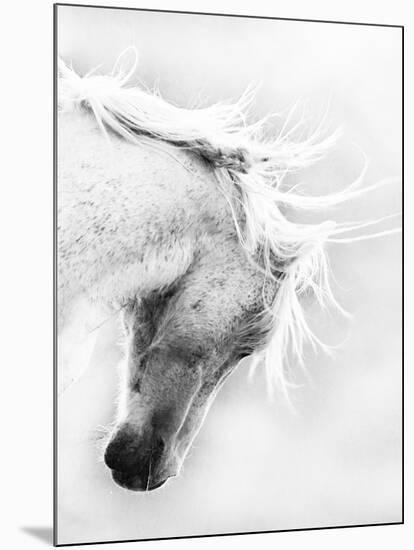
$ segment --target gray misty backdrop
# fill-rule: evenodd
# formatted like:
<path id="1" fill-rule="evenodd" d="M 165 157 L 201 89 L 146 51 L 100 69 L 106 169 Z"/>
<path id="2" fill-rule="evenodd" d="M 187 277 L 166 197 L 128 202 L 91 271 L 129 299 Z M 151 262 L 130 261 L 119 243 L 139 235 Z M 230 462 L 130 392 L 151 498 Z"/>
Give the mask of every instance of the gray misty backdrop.
<path id="1" fill-rule="evenodd" d="M 113 484 L 95 446 L 96 427 L 111 421 L 116 393 L 116 365 L 120 357 L 116 323 L 101 328 L 90 371 L 61 399 L 59 423 L 59 498 L 58 517 L 59 543 L 281 529 L 399 521 L 401 517 L 401 241 L 399 235 L 373 241 L 331 246 L 330 254 L 336 297 L 354 317 L 349 321 L 309 306 L 309 312 L 321 338 L 331 344 L 342 343 L 333 358 L 307 351 L 307 373 L 295 372 L 299 387 L 292 391 L 293 413 L 281 399 L 267 400 L 264 373 L 258 371 L 248 378 L 248 361 L 242 363 L 220 392 L 185 464 L 181 476 L 151 494 L 130 493 Z M 238 97 L 250 82 L 261 84 L 254 113 L 257 117 L 276 111 L 283 114 L 298 100 L 307 101 L 311 127 L 329 105 L 331 127 L 342 125 L 345 135 L 329 157 L 302 175 L 310 193 L 333 191 L 351 182 L 360 172 L 364 162 L 363 151 L 370 162 L 365 184 L 401 174 L 401 33 L 399 29 L 283 21 L 110 10 L 60 6 L 58 16 L 58 53 L 82 74 L 97 65 L 109 72 L 122 49 L 135 44 L 141 56 L 136 79 L 150 87 L 157 85 L 165 98 L 184 106 Z M 328 214 L 342 220 L 366 220 L 401 210 L 401 184 L 397 182 Z M 282 120 L 274 119 L 276 132 Z"/>

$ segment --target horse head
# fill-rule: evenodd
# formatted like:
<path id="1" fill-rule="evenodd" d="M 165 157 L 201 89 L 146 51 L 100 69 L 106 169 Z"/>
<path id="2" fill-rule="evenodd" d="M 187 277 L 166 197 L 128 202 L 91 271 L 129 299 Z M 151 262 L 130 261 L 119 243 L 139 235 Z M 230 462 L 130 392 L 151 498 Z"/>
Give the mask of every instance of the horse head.
<path id="1" fill-rule="evenodd" d="M 264 346 L 267 333 L 266 314 L 263 307 L 263 290 L 270 301 L 278 284 L 264 283 L 262 274 L 247 261 L 236 241 L 215 240 L 214 245 L 198 259 L 178 282 L 170 288 L 152 292 L 125 305 L 122 313 L 126 347 L 117 422 L 104 454 L 105 463 L 112 471 L 113 479 L 124 488 L 140 491 L 155 489 L 169 478 L 178 474 L 188 451 L 220 387 L 241 359 Z"/>

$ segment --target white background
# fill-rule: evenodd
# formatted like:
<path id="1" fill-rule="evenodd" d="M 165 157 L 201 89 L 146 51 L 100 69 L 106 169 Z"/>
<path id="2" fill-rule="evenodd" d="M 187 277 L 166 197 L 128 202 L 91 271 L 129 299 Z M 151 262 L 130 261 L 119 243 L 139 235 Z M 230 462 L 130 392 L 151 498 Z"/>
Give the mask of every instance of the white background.
<path id="1" fill-rule="evenodd" d="M 2 110 L 4 143 L 1 212 L 2 256 L 2 283 L 3 325 L 2 444 L 1 448 L 3 543 L 5 548 L 35 548 L 45 546 L 45 541 L 27 532 L 45 533 L 51 525 L 52 509 L 52 400 L 51 383 L 52 361 L 52 145 L 51 137 L 52 121 L 52 2 L 20 2 L 3 10 L 2 50 L 2 95 L 6 91 Z M 125 2 L 125 6 L 250 14 L 289 17 L 402 24 L 406 24 L 406 58 L 411 59 L 411 20 L 402 2 L 348 2 L 334 8 L 329 2 L 291 2 L 287 5 L 267 4 L 263 2 L 224 2 L 158 2 Z M 406 526 L 397 526 L 192 540 L 169 541 L 141 544 L 169 548 L 221 546 L 231 548 L 254 545 L 266 548 L 278 544 L 285 548 L 307 547 L 330 548 L 364 548 L 369 545 L 378 548 L 407 547 L 410 529 L 410 465 L 413 459 L 411 440 L 406 438 L 406 483 L 408 495 L 406 502 Z M 410 233 L 409 209 L 412 173 L 408 157 L 406 169 L 407 240 Z M 406 118 L 412 113 L 409 98 L 413 96 L 412 79 L 407 62 L 406 83 Z M 408 396 L 412 374 L 407 366 L 406 377 L 406 392 Z M 408 399 L 405 422 L 410 423 L 411 404 Z M 411 137 L 407 131 L 406 150 L 410 151 Z M 406 364 L 410 366 L 410 349 L 406 350 Z M 411 326 L 408 305 L 406 328 Z M 409 270 L 411 259 L 408 255 L 406 265 Z M 411 292 L 407 288 L 407 298 L 409 302 Z"/>

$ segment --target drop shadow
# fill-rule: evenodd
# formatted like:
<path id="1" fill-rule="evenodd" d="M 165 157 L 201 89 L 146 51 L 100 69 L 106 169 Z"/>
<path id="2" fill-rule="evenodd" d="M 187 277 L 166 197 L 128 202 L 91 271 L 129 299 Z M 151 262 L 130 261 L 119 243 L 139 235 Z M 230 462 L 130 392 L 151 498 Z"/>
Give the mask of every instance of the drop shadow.
<path id="1" fill-rule="evenodd" d="M 50 527 L 23 526 L 25 527 L 21 527 L 21 530 L 27 534 L 50 545 L 53 545 L 53 529 L 54 528 Z"/>

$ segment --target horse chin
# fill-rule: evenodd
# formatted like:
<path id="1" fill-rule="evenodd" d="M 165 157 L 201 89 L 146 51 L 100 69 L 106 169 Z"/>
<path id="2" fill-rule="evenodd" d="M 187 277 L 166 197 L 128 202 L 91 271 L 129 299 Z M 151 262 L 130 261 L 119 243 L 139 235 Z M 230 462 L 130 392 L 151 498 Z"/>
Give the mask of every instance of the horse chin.
<path id="1" fill-rule="evenodd" d="M 153 479 L 149 481 L 144 479 L 140 476 L 119 471 L 115 470 L 111 471 L 113 480 L 121 487 L 128 490 L 138 492 L 147 492 L 155 490 L 159 488 L 164 485 L 171 476 L 168 476 L 162 479 Z"/>

